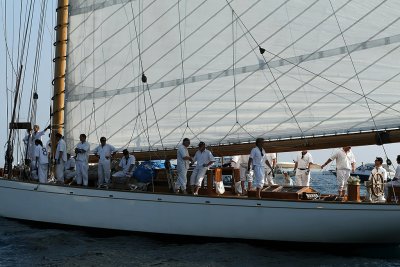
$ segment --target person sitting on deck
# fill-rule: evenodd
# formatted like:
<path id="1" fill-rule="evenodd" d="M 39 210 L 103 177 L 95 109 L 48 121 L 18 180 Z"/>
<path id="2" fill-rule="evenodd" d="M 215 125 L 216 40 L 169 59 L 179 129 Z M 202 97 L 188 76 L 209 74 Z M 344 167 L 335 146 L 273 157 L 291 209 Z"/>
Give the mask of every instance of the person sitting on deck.
<path id="1" fill-rule="evenodd" d="M 195 163 L 196 162 L 197 162 L 192 174 L 190 178 L 190 183 L 192 190 L 193 195 L 198 195 L 199 188 L 201 187 L 204 176 L 205 176 L 209 166 L 211 166 L 215 161 L 215 159 L 211 152 L 205 148 L 205 144 L 204 142 L 200 142 L 198 146 L 198 149 L 193 159 Z"/>
<path id="2" fill-rule="evenodd" d="M 273 168 L 272 167 L 267 159 L 265 150 L 263 149 L 264 139 L 262 138 L 257 138 L 256 141 L 256 147 L 254 147 L 251 151 L 248 164 L 248 171 L 250 171 L 252 165 L 252 168 L 254 172 L 254 183 L 256 187 L 256 197 L 260 199 L 261 199 L 261 191 L 263 187 L 264 183 L 265 175 L 265 166 L 267 166 L 271 169 Z"/>
<path id="3" fill-rule="evenodd" d="M 74 157 L 73 156 L 72 158 L 70 153 L 67 153 L 67 161 L 64 167 L 64 175 L 65 183 L 68 184 L 75 180 L 76 172 L 75 168 L 76 166 L 76 162 Z"/>
<path id="4" fill-rule="evenodd" d="M 350 176 L 350 173 L 355 171 L 355 157 L 351 150 L 351 146 L 347 146 L 340 149 L 336 150 L 334 154 L 321 166 L 321 170 L 332 161 L 336 159 L 336 165 L 337 173 L 336 173 L 338 185 L 338 189 L 339 197 L 344 197 L 346 192 L 347 185 L 347 181 Z"/>
<path id="5" fill-rule="evenodd" d="M 387 181 L 387 171 L 382 167 L 383 161 L 384 160 L 380 157 L 375 158 L 375 167 L 371 172 L 369 179 L 367 182 L 367 190 L 366 199 L 370 201 L 371 202 L 385 202 L 385 198 L 384 195 L 378 196 L 373 195 L 372 192 L 371 186 L 371 182 L 374 176 L 378 176 L 377 175 L 381 177 L 384 183 Z M 382 186 L 382 184 L 378 184 L 377 186 Z"/>
<path id="6" fill-rule="evenodd" d="M 391 182 L 388 182 L 385 186 L 385 196 L 388 200 L 388 196 L 389 190 L 392 190 L 393 194 L 394 192 L 394 187 L 400 187 L 400 155 L 398 155 L 396 159 L 398 165 L 397 166 L 396 170 L 395 175 Z M 399 197 L 395 195 L 393 196 L 396 197 L 396 202 L 399 198 Z"/>
<path id="7" fill-rule="evenodd" d="M 293 180 L 292 180 L 287 171 L 283 171 L 283 179 L 284 177 L 283 185 L 286 186 L 294 186 Z"/>
<path id="8" fill-rule="evenodd" d="M 125 149 L 123 151 L 123 156 L 120 161 L 118 166 L 120 170 L 113 174 L 112 177 L 114 182 L 118 180 L 122 180 L 126 181 L 126 179 L 128 179 L 132 177 L 134 169 L 135 169 L 135 162 L 136 160 L 134 156 L 129 154 L 129 150 Z"/>

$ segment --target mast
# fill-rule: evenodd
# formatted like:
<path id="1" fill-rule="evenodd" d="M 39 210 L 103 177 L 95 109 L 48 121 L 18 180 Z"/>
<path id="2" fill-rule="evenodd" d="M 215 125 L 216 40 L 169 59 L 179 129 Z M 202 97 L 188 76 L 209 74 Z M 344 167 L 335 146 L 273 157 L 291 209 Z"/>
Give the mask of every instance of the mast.
<path id="1" fill-rule="evenodd" d="M 55 48 L 55 57 L 53 60 L 55 64 L 53 84 L 54 87 L 53 92 L 53 111 L 52 115 L 53 117 L 51 126 L 52 134 L 51 139 L 51 143 L 53 148 L 55 147 L 55 133 L 63 133 L 64 117 L 65 79 L 66 61 L 67 43 L 68 21 L 68 12 L 69 0 L 58 0 L 58 6 L 56 10 L 57 14 L 57 25 L 55 26 L 56 34 L 56 40 L 54 44 Z M 52 149 L 54 155 L 55 149 Z"/>

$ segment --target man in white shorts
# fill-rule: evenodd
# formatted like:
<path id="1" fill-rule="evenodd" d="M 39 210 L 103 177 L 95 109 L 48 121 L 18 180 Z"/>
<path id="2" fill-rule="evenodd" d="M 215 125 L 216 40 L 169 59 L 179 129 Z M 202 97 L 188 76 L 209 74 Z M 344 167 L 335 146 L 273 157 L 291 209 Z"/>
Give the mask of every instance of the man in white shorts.
<path id="1" fill-rule="evenodd" d="M 339 197 L 344 197 L 346 192 L 347 185 L 347 181 L 350 176 L 350 173 L 355 171 L 355 157 L 351 150 L 351 146 L 347 146 L 340 149 L 336 150 L 332 156 L 327 160 L 325 164 L 321 165 L 321 169 L 327 165 L 334 160 L 336 160 L 337 177 Z"/>

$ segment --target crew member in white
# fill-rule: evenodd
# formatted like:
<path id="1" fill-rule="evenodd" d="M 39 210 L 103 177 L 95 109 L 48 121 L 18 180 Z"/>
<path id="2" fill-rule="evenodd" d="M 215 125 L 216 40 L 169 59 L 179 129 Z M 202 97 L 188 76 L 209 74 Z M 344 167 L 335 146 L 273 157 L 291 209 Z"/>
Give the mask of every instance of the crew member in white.
<path id="1" fill-rule="evenodd" d="M 39 125 L 34 125 L 33 127 L 33 131 L 32 133 L 32 129 L 28 129 L 26 135 L 23 140 L 24 143 L 27 148 L 27 154 L 26 152 L 27 159 L 31 159 L 31 165 L 30 163 L 31 170 L 34 170 L 36 166 L 35 157 L 35 148 L 36 146 L 35 141 L 37 140 L 41 140 L 42 142 L 42 137 L 49 128 L 50 130 L 50 125 L 43 130 L 44 131 L 39 131 L 40 128 Z M 37 172 L 32 172 L 32 178 L 36 180 L 38 179 L 37 174 Z"/>
<path id="2" fill-rule="evenodd" d="M 246 194 L 246 191 L 249 190 L 251 189 L 253 180 L 252 170 L 248 171 L 247 168 L 248 167 L 249 155 L 241 155 L 237 156 L 234 156 L 231 161 L 235 163 L 233 167 L 239 169 L 240 175 L 240 180 L 241 184 L 242 194 Z M 247 180 L 247 190 L 246 190 L 246 186 L 245 184 Z"/>
<path id="3" fill-rule="evenodd" d="M 332 156 L 327 160 L 325 164 L 321 165 L 321 169 L 328 165 L 331 161 L 336 160 L 337 177 L 339 197 L 344 197 L 346 191 L 347 185 L 347 181 L 350 176 L 350 173 L 355 171 L 355 157 L 351 150 L 351 146 L 347 146 L 340 149 L 336 150 Z"/>
<path id="4" fill-rule="evenodd" d="M 67 161 L 64 167 L 64 177 L 66 181 L 67 184 L 67 182 L 69 183 L 75 180 L 76 172 L 75 168 L 76 164 L 76 161 L 74 157 L 71 157 L 71 154 L 67 153 Z"/>
<path id="5" fill-rule="evenodd" d="M 397 166 L 396 170 L 395 175 L 391 182 L 388 182 L 385 186 L 385 196 L 387 199 L 389 190 L 393 190 L 394 193 L 394 188 L 392 187 L 399 187 L 400 185 L 400 155 L 398 155 L 396 160 L 398 165 Z M 394 201 L 397 201 L 398 200 L 400 196 L 393 196 L 397 199 Z"/>
<path id="6" fill-rule="evenodd" d="M 132 155 L 130 155 L 128 150 L 124 148 L 123 152 L 123 156 L 120 161 L 119 163 L 119 167 L 122 168 L 111 176 L 114 178 L 128 178 L 132 177 L 135 165 L 135 157 Z"/>
<path id="7" fill-rule="evenodd" d="M 189 168 L 189 162 L 193 160 L 192 159 L 189 155 L 188 149 L 187 149 L 190 144 L 190 140 L 188 138 L 184 138 L 182 142 L 183 143 L 178 146 L 177 157 L 177 172 L 178 176 L 177 180 L 175 184 L 175 192 L 178 193 L 181 191 L 182 193 L 186 194 L 187 178 L 187 172 Z"/>
<path id="8" fill-rule="evenodd" d="M 107 144 L 106 143 L 106 138 L 101 136 L 100 141 L 100 145 L 95 148 L 93 152 L 96 154 L 99 159 L 98 168 L 98 187 L 102 186 L 105 181 L 106 185 L 109 184 L 110 180 L 111 167 L 110 166 L 111 158 L 116 152 L 116 150 L 114 146 Z"/>
<path id="9" fill-rule="evenodd" d="M 55 152 L 56 170 L 56 176 L 57 182 L 64 182 L 64 166 L 67 160 L 66 145 L 65 141 L 63 139 L 61 134 L 60 133 L 56 133 L 55 135 L 57 143 L 56 154 Z"/>
<path id="10" fill-rule="evenodd" d="M 42 146 L 44 145 L 40 139 L 36 139 L 35 142 L 36 145 L 35 150 L 35 155 L 36 169 L 38 173 L 38 178 L 40 183 L 47 183 L 47 179 L 48 165 L 49 161 L 48 160 L 48 154 L 46 148 Z"/>
<path id="11" fill-rule="evenodd" d="M 205 148 L 205 144 L 204 142 L 200 142 L 198 146 L 198 149 L 193 159 L 196 164 L 196 166 L 190 178 L 190 184 L 192 189 L 193 195 L 198 195 L 199 188 L 201 187 L 202 183 L 203 180 L 210 165 L 211 166 L 215 161 L 215 159 L 211 152 Z"/>
<path id="12" fill-rule="evenodd" d="M 276 166 L 277 158 L 276 153 L 267 153 L 266 156 L 266 158 L 272 167 L 272 168 L 265 166 L 265 175 L 264 184 L 265 186 L 272 185 L 276 185 L 276 184 L 273 179 L 274 177 L 274 170 Z"/>
<path id="13" fill-rule="evenodd" d="M 90 146 L 88 142 L 86 142 L 86 135 L 84 134 L 80 134 L 80 141 L 77 145 L 75 149 L 76 157 L 76 183 L 79 185 L 87 186 L 88 186 L 88 162 L 89 156 Z"/>
<path id="14" fill-rule="evenodd" d="M 382 157 L 377 157 L 375 160 L 375 168 L 372 170 L 368 181 L 367 184 L 371 185 L 371 181 L 373 177 L 378 175 L 382 178 L 384 183 L 386 183 L 387 179 L 387 171 L 382 167 L 383 161 Z M 386 200 L 384 196 L 385 195 L 377 196 L 376 196 L 372 194 L 372 190 L 370 186 L 367 186 L 367 190 L 366 199 L 372 202 L 385 202 Z M 380 186 L 382 185 L 377 185 Z"/>
<path id="15" fill-rule="evenodd" d="M 313 159 L 311 155 L 307 150 L 302 150 L 297 156 L 294 167 L 296 175 L 296 179 L 295 184 L 298 186 L 309 186 L 310 182 L 310 166 L 313 162 Z"/>
<path id="16" fill-rule="evenodd" d="M 264 183 L 265 175 L 265 166 L 267 166 L 271 169 L 273 168 L 272 167 L 266 157 L 266 153 L 263 147 L 264 142 L 264 138 L 257 138 L 256 141 L 256 147 L 254 147 L 251 151 L 248 164 L 248 171 L 250 171 L 252 165 L 252 168 L 254 172 L 254 183 L 256 187 L 256 197 L 260 199 L 261 199 L 261 191 L 263 187 Z"/>

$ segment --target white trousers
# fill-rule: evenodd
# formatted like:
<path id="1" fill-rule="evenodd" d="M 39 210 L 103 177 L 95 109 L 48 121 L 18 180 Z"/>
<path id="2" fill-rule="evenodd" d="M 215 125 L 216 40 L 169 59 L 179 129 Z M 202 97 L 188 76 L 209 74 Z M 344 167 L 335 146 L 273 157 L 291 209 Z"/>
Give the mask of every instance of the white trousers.
<path id="1" fill-rule="evenodd" d="M 81 186 L 82 182 L 84 186 L 87 186 L 88 184 L 88 163 L 86 162 L 80 161 L 76 161 L 76 183 Z"/>
<path id="2" fill-rule="evenodd" d="M 252 171 L 248 172 L 247 169 L 247 167 L 240 167 L 240 181 L 254 182 L 253 181 L 253 175 Z"/>
<path id="3" fill-rule="evenodd" d="M 254 186 L 256 186 L 256 188 L 263 188 L 265 177 L 265 167 L 263 166 L 253 166 L 254 176 Z"/>
<path id="4" fill-rule="evenodd" d="M 268 167 L 265 167 L 265 173 L 264 184 L 267 185 L 276 185 L 276 184 L 273 180 L 273 174 L 272 170 Z"/>
<path id="5" fill-rule="evenodd" d="M 308 187 L 310 183 L 310 175 L 309 171 L 305 170 L 297 170 L 296 173 L 296 180 L 295 182 L 296 186 L 306 186 Z"/>
<path id="6" fill-rule="evenodd" d="M 187 169 L 185 168 L 180 168 L 178 165 L 177 170 L 178 177 L 177 180 L 175 183 L 175 190 L 181 190 L 185 191 L 187 186 Z"/>
<path id="7" fill-rule="evenodd" d="M 39 164 L 38 167 L 38 174 L 39 182 L 42 183 L 47 183 L 47 175 L 48 169 L 48 165 L 47 163 L 45 164 Z"/>
<path id="8" fill-rule="evenodd" d="M 56 177 L 57 181 L 62 182 L 64 182 L 64 168 L 65 162 L 62 160 L 61 159 L 59 164 L 56 164 Z"/>
<path id="9" fill-rule="evenodd" d="M 336 177 L 337 175 L 338 189 L 340 191 L 346 191 L 347 187 L 347 181 L 350 175 L 351 171 L 352 170 L 337 170 L 337 172 Z"/>
<path id="10" fill-rule="evenodd" d="M 400 185 L 400 180 L 395 180 L 397 181 L 392 181 L 385 184 L 384 192 L 387 199 L 388 195 L 389 190 L 393 190 L 393 187 L 399 187 Z M 396 200 L 400 199 L 400 196 L 396 196 L 395 194 L 394 198 L 395 197 L 394 201 L 398 201 Z"/>
<path id="11" fill-rule="evenodd" d="M 203 167 L 201 168 L 196 168 L 194 169 L 192 174 L 190 178 L 190 185 L 192 186 L 194 185 L 200 187 L 208 169 L 207 167 Z"/>
<path id="12" fill-rule="evenodd" d="M 31 173 L 31 178 L 35 180 L 38 180 L 38 173 L 39 171 L 36 167 L 36 161 L 34 160 L 32 160 L 30 165 Z M 38 165 L 40 165 L 39 163 Z"/>
<path id="13" fill-rule="evenodd" d="M 110 164 L 110 160 L 106 160 L 102 161 L 99 161 L 98 168 L 98 185 L 102 185 L 105 182 L 107 185 L 110 181 L 110 177 L 111 171 Z"/>

